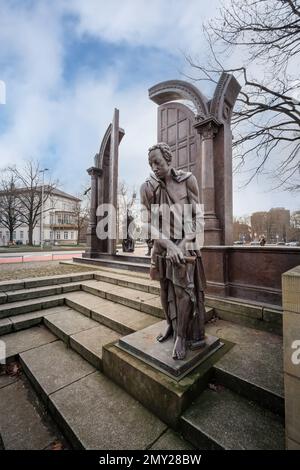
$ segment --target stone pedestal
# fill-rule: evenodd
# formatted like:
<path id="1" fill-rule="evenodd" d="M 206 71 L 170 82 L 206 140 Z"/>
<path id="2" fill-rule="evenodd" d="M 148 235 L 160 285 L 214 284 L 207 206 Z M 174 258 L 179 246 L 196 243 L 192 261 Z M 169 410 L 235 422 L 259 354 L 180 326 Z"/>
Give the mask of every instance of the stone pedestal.
<path id="1" fill-rule="evenodd" d="M 300 450 L 300 266 L 298 266 L 283 274 L 282 278 L 283 310 L 283 331 L 284 353 L 284 374 L 285 396 L 285 414 L 286 446 L 288 450 Z"/>
<path id="2" fill-rule="evenodd" d="M 103 347 L 103 354 L 102 361 L 104 374 L 114 381 L 165 422 L 175 428 L 178 426 L 179 418 L 184 411 L 191 403 L 207 386 L 213 375 L 213 365 L 232 347 L 232 343 L 221 344 L 217 338 L 210 340 L 206 356 L 204 357 L 201 350 L 189 351 L 185 361 L 176 361 L 170 358 L 172 341 L 167 345 L 155 341 L 155 337 L 161 330 L 163 321 L 122 338 L 119 344 L 110 344 Z M 210 349 L 215 342 L 215 350 Z M 188 370 L 190 362 L 192 370 Z"/>
<path id="3" fill-rule="evenodd" d="M 223 345 L 217 337 L 208 335 L 205 339 L 205 345 L 198 349 L 192 350 L 188 349 L 184 360 L 175 360 L 171 357 L 174 344 L 173 338 L 169 338 L 166 342 L 160 343 L 156 339 L 160 332 L 165 330 L 166 326 L 166 321 L 162 321 L 120 339 L 117 346 L 126 351 L 169 376 L 177 381 L 181 379 L 199 365 Z"/>

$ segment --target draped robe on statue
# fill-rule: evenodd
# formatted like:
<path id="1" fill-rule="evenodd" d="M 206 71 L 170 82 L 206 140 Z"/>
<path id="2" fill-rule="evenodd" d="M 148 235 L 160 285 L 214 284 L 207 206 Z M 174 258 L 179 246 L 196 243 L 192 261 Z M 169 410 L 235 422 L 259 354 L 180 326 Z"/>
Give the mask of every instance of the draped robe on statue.
<path id="1" fill-rule="evenodd" d="M 194 344 L 204 339 L 205 308 L 204 303 L 204 291 L 206 284 L 203 266 L 200 251 L 183 249 L 183 253 L 186 259 L 186 263 L 174 264 L 168 259 L 166 249 L 161 246 L 159 239 L 155 239 L 151 262 L 151 278 L 161 281 L 161 300 L 167 322 L 172 326 L 174 337 L 179 336 L 184 337 L 189 345 Z M 152 175 L 144 183 L 141 188 L 141 202 L 144 207 L 144 222 L 148 223 L 150 228 L 151 206 L 155 204 L 161 206 L 166 203 L 169 207 L 175 204 L 182 207 L 186 204 L 192 205 L 193 226 L 195 230 L 196 206 L 199 202 L 198 187 L 196 177 L 189 172 L 178 171 L 171 169 L 172 181 L 168 184 Z M 176 214 L 170 220 L 170 240 L 178 246 L 185 235 L 185 224 L 181 223 L 182 231 L 181 238 L 175 238 L 176 230 L 174 226 L 176 222 Z M 184 291 L 189 297 L 188 311 L 180 312 L 180 300 Z M 161 229 L 163 214 L 160 210 L 159 216 L 160 220 L 159 226 Z M 184 214 L 182 210 L 180 217 Z"/>

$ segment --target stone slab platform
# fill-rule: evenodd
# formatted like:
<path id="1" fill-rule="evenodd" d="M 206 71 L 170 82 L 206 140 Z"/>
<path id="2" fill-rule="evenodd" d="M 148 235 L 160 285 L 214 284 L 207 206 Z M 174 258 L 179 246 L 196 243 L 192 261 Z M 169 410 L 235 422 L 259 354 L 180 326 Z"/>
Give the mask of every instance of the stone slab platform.
<path id="1" fill-rule="evenodd" d="M 56 341 L 25 352 L 20 354 L 20 361 L 23 368 L 30 381 L 45 403 L 47 403 L 48 396 L 52 393 L 89 374 L 93 373 L 95 369 L 75 352 L 67 348 L 62 341 Z"/>
<path id="2" fill-rule="evenodd" d="M 156 338 L 166 327 L 166 321 L 164 320 L 148 327 L 119 339 L 118 346 L 122 349 L 130 353 L 177 380 L 181 379 L 209 356 L 223 346 L 223 345 L 216 336 L 206 335 L 206 344 L 201 348 L 194 350 L 188 349 L 185 359 L 181 360 L 176 360 L 172 358 L 172 352 L 174 344 L 172 337 L 162 343 L 158 342 Z"/>
<path id="3" fill-rule="evenodd" d="M 146 449 L 155 443 L 166 430 L 167 426 L 119 387 L 102 374 L 98 372 L 89 364 L 61 341 L 56 342 L 21 354 L 20 359 L 24 371 L 43 400 L 57 423 L 75 448 L 96 449 Z"/>
<path id="4" fill-rule="evenodd" d="M 230 322 L 221 320 L 218 320 L 213 323 L 207 325 L 206 330 L 208 334 L 217 335 L 222 339 L 226 340 L 236 344 L 231 351 L 215 365 L 216 380 L 233 391 L 259 403 L 274 412 L 284 414 L 283 360 L 282 338 L 277 335 Z"/>
<path id="5" fill-rule="evenodd" d="M 25 351 L 32 350 L 41 346 L 49 343 L 56 342 L 57 338 L 48 330 L 43 326 L 35 326 L 24 331 L 20 331 L 1 336 L 0 339 L 5 342 L 6 348 L 6 360 L 9 361 L 14 359 L 21 353 Z"/>
<path id="6" fill-rule="evenodd" d="M 224 388 L 219 388 L 218 391 L 210 390 L 205 390 L 203 394 L 185 412 L 181 418 L 181 429 L 185 438 L 198 448 L 203 448 L 213 450 L 219 449 L 242 450 L 277 450 L 284 449 L 284 428 L 279 417 L 269 411 L 262 408 L 256 404 Z"/>
<path id="7" fill-rule="evenodd" d="M 224 342 L 224 346 L 211 355 L 199 365 L 195 367 L 192 371 L 179 380 L 172 378 L 165 373 L 151 366 L 144 361 L 125 351 L 114 344 L 106 345 L 103 348 L 102 362 L 104 374 L 118 384 L 141 403 L 168 424 L 176 429 L 178 425 L 180 416 L 183 412 L 190 404 L 207 386 L 213 375 L 213 365 L 227 352 L 232 348 L 233 344 L 228 342 Z"/>
<path id="8" fill-rule="evenodd" d="M 84 292 L 80 292 L 76 293 L 71 293 L 66 295 L 66 304 L 83 314 L 89 316 L 94 320 L 122 334 L 128 334 L 157 322 L 157 318 L 132 308 L 125 305 L 118 304 L 100 297 Z"/>
<path id="9" fill-rule="evenodd" d="M 151 447 L 167 429 L 166 425 L 116 385 L 99 372 L 96 372 L 78 380 L 50 395 L 49 400 L 49 406 L 51 413 L 64 431 L 75 448 L 107 450 L 121 450 L 144 449 Z"/>
<path id="10" fill-rule="evenodd" d="M 34 394 L 25 384 L 21 379 L 0 389 L 0 433 L 2 437 L 5 450 L 27 450 L 44 449 L 57 438 L 56 436 L 47 424 L 46 420 L 41 418 L 39 411 L 40 407 Z"/>

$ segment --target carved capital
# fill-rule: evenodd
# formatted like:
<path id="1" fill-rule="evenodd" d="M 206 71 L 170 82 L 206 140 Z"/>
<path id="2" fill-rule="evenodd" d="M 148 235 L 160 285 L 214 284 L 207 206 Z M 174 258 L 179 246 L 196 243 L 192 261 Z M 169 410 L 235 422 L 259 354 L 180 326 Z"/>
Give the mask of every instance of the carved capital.
<path id="1" fill-rule="evenodd" d="M 204 120 L 198 120 L 194 126 L 194 127 L 201 136 L 203 140 L 209 139 L 213 139 L 216 134 L 217 134 L 218 130 L 221 125 L 221 123 L 213 117 L 212 116 Z"/>
<path id="2" fill-rule="evenodd" d="M 94 167 L 89 167 L 91 168 L 87 169 L 87 173 L 92 177 L 101 176 L 102 174 L 102 170 L 98 168 Z"/>

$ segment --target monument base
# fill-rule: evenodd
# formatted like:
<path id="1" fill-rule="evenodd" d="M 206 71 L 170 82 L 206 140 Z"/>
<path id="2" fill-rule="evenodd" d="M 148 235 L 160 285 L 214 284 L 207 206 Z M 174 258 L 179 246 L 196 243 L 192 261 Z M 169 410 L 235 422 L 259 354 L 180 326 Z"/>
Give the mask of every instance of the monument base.
<path id="1" fill-rule="evenodd" d="M 128 335 L 120 339 L 117 346 L 127 352 L 144 361 L 151 366 L 166 374 L 170 377 L 178 381 L 181 379 L 204 361 L 212 354 L 223 346 L 218 337 L 207 335 L 201 347 L 187 347 L 186 357 L 182 360 L 176 360 L 172 358 L 172 354 L 174 342 L 172 337 L 163 342 L 159 342 L 155 339 L 159 334 L 166 329 L 166 321 L 164 320 L 148 327 L 144 329 Z"/>
<path id="2" fill-rule="evenodd" d="M 184 411 L 200 394 L 214 377 L 214 365 L 234 345 L 224 340 L 224 347 L 220 345 L 204 354 L 204 350 L 189 351 L 185 361 L 176 361 L 171 358 L 163 359 L 162 355 L 166 348 L 166 343 L 159 343 L 155 341 L 155 337 L 161 330 L 163 322 L 159 322 L 152 327 L 148 327 L 138 332 L 144 336 L 145 344 L 140 340 L 137 349 L 144 351 L 144 355 L 150 354 L 150 344 L 155 348 L 156 364 L 134 354 L 117 343 L 112 343 L 104 346 L 102 360 L 104 374 L 115 382 L 166 423 L 175 428 L 179 427 L 179 419 Z M 175 366 L 176 373 L 182 374 L 176 376 L 166 371 L 166 365 L 172 370 Z M 127 337 L 135 339 L 135 332 L 123 338 L 121 342 L 124 346 Z M 171 340 L 167 347 L 172 353 Z M 128 340 L 127 346 L 132 348 L 130 338 Z M 165 369 L 160 366 L 164 361 Z M 212 347 L 214 341 L 209 343 Z"/>

